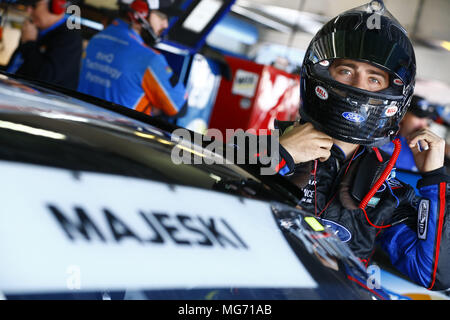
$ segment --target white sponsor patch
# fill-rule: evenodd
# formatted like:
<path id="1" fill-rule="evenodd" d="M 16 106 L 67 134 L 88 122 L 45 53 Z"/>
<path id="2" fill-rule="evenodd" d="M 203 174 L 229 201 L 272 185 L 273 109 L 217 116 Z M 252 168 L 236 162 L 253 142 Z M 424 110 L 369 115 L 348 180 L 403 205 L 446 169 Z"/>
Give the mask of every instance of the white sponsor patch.
<path id="1" fill-rule="evenodd" d="M 232 87 L 232 94 L 239 95 L 249 98 L 253 98 L 256 90 L 259 78 L 258 74 L 239 69 L 236 73 L 234 79 Z"/>
<path id="2" fill-rule="evenodd" d="M 320 86 L 316 86 L 315 91 L 316 95 L 321 99 L 323 100 L 327 100 L 328 98 L 328 93 L 326 89 Z"/>
<path id="3" fill-rule="evenodd" d="M 386 109 L 385 114 L 387 117 L 391 117 L 395 115 L 397 113 L 398 109 L 398 107 L 396 106 L 391 106 Z"/>
<path id="4" fill-rule="evenodd" d="M 426 240 L 427 236 L 429 209 L 430 201 L 427 199 L 422 199 L 419 204 L 418 211 L 418 215 L 417 228 L 418 238 L 422 240 Z"/>
<path id="5" fill-rule="evenodd" d="M 3 292 L 12 293 L 106 289 L 113 290 L 131 289 L 217 287 L 317 287 L 316 283 L 290 248 L 276 224 L 268 204 L 253 200 L 240 201 L 237 197 L 184 186 L 170 187 L 166 184 L 140 179 L 93 173 L 75 174 L 71 171 L 40 166 L 0 162 L 0 171 L 3 185 L 0 218 L 0 287 Z"/>

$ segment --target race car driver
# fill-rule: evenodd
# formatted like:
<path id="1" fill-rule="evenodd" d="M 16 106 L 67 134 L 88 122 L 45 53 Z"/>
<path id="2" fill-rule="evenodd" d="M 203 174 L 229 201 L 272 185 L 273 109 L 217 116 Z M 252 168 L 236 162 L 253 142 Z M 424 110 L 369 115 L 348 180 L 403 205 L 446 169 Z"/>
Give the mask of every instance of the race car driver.
<path id="1" fill-rule="evenodd" d="M 140 111 L 149 115 L 155 115 L 180 116 L 180 112 L 186 104 L 186 92 L 183 84 L 179 82 L 176 74 L 172 71 L 165 58 L 161 53 L 151 47 L 160 40 L 160 36 L 168 26 L 168 16 L 178 15 L 182 12 L 173 5 L 173 0 L 161 0 L 157 1 L 143 0 L 135 0 L 128 4 L 120 1 L 120 19 L 114 20 L 112 24 L 92 38 L 89 43 L 84 56 L 78 89 L 81 92 L 91 95 Z"/>
<path id="2" fill-rule="evenodd" d="M 411 103 L 405 115 L 400 123 L 400 129 L 398 137 L 402 147 L 396 163 L 396 168 L 418 172 L 414 157 L 414 153 L 420 153 L 420 145 L 416 144 L 413 148 L 409 147 L 407 139 L 413 133 L 423 129 L 429 128 L 430 122 L 437 117 L 437 113 L 433 104 L 429 103 L 426 99 L 415 94 L 412 98 Z M 392 154 L 394 149 L 394 144 L 391 142 L 380 148 L 387 153 Z"/>
<path id="3" fill-rule="evenodd" d="M 450 179 L 443 167 L 445 141 L 427 129 L 417 131 L 408 138 L 409 145 L 414 146 L 420 141 L 423 151 L 413 154 L 422 176 L 417 185 L 421 197 L 416 196 L 413 188 L 395 178 L 392 169 L 399 152 L 400 142 L 395 140 L 396 149 L 392 157 L 377 148 L 395 138 L 401 120 L 407 110 L 414 90 L 416 67 L 413 47 L 403 28 L 387 10 L 381 1 L 373 1 L 367 5 L 346 11 L 325 24 L 312 40 L 306 53 L 301 72 L 301 123 L 277 122 L 277 126 L 283 134 L 280 138 L 281 153 L 280 172 L 300 186 L 305 194 L 298 205 L 315 214 L 326 225 L 333 229 L 364 263 L 368 264 L 377 242 L 388 255 L 393 265 L 415 282 L 429 289 L 440 290 L 450 287 L 450 220 L 448 208 Z"/>

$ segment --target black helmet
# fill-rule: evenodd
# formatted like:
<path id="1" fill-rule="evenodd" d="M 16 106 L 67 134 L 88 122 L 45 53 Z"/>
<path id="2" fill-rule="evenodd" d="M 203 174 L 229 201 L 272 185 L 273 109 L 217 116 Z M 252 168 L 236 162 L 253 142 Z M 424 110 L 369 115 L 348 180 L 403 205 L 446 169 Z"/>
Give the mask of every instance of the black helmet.
<path id="1" fill-rule="evenodd" d="M 410 106 L 409 105 L 408 111 L 412 113 L 416 116 L 420 118 L 428 118 L 432 119 L 438 116 L 436 109 L 434 104 L 432 104 L 427 100 L 423 97 L 418 95 L 413 95 Z"/>
<path id="2" fill-rule="evenodd" d="M 337 139 L 347 142 L 371 146 L 380 146 L 390 141 L 395 135 L 399 128 L 398 124 L 404 115 L 410 102 L 415 82 L 416 66 L 414 50 L 405 30 L 391 14 L 386 10 L 382 1 L 373 1 L 366 5 L 349 10 L 332 19 L 321 28 L 312 40 L 306 52 L 301 73 L 301 103 L 300 114 L 303 120 L 310 122 L 318 129 Z M 381 91 L 371 92 L 340 83 L 332 78 L 328 69 L 335 59 L 351 59 L 361 62 L 368 63 L 389 73 L 389 87 Z"/>

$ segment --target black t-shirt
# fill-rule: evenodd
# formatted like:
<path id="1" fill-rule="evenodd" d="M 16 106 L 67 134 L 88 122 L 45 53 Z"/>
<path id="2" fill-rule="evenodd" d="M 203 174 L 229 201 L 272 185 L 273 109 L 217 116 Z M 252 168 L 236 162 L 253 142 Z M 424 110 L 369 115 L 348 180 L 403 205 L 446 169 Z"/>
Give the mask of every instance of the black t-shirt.
<path id="1" fill-rule="evenodd" d="M 45 34 L 36 41 L 29 41 L 20 45 L 15 51 L 6 69 L 6 71 L 20 53 L 23 62 L 19 68 L 15 73 L 21 75 L 37 80 L 43 81 L 70 89 L 76 89 L 78 82 L 82 51 L 82 39 L 80 30 L 75 29 L 71 30 L 67 28 L 66 23 L 63 23 Z"/>

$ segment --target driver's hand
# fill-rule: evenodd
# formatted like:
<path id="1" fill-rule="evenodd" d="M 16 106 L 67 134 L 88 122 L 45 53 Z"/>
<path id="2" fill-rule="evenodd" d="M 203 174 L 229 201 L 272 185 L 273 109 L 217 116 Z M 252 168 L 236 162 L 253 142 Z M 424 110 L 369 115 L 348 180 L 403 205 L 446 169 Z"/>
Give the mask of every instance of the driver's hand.
<path id="1" fill-rule="evenodd" d="M 444 165 L 445 151 L 445 140 L 443 139 L 427 128 L 416 131 L 406 138 L 408 143 L 413 153 L 416 166 L 420 172 L 427 172 L 435 170 L 440 168 Z"/>
<path id="2" fill-rule="evenodd" d="M 297 123 L 292 127 L 288 128 L 285 133 L 280 138 L 280 143 L 292 157 L 296 164 L 318 159 L 323 162 L 330 158 L 333 142 L 332 138 L 324 133 L 315 129 L 311 123 L 308 123 L 301 125 Z"/>

